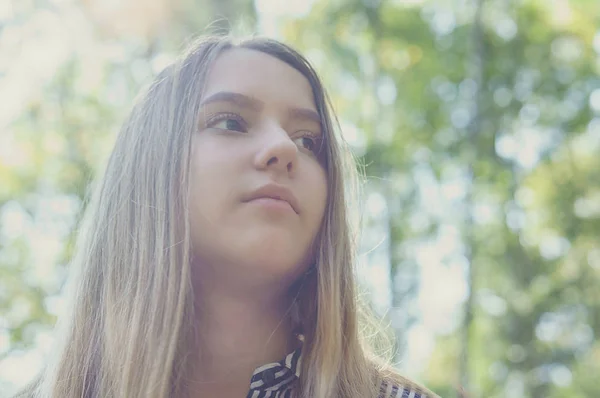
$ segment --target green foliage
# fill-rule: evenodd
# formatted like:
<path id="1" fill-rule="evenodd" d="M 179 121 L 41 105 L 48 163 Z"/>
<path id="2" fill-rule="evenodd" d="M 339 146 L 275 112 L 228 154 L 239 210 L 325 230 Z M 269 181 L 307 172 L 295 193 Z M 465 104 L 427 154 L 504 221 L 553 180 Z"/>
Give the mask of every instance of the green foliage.
<path id="1" fill-rule="evenodd" d="M 475 38 L 474 5 L 450 8 L 444 2 L 428 2 L 421 6 L 404 7 L 398 2 L 346 2 L 342 3 L 318 2 L 309 18 L 291 23 L 286 36 L 303 49 L 331 54 L 322 68 L 334 95 L 343 122 L 357 125 L 367 144 L 360 148 L 370 179 L 400 188 L 387 198 L 394 217 L 390 222 L 390 248 L 392 264 L 392 277 L 416 259 L 401 249 L 409 242 L 434 236 L 449 222 L 460 228 L 473 275 L 473 323 L 462 326 L 470 329 L 468 346 L 462 346 L 457 339 L 460 329 L 452 336 L 438 338 L 437 349 L 424 376 L 444 396 L 453 395 L 461 375 L 455 371 L 464 352 L 469 356 L 470 393 L 482 397 L 521 396 L 537 397 L 558 396 L 595 396 L 600 394 L 584 364 L 597 359 L 599 266 L 598 261 L 600 214 L 597 207 L 600 168 L 598 119 L 589 103 L 590 94 L 599 88 L 597 52 L 591 45 L 599 23 L 593 16 L 598 6 L 592 2 L 564 2 L 567 10 L 534 1 L 515 3 L 483 2 L 480 35 Z M 428 168 L 440 186 L 462 176 L 466 196 L 451 205 L 454 214 L 440 214 L 429 210 L 428 227 L 411 225 L 411 216 L 424 211 L 423 197 L 418 194 L 420 180 L 409 177 L 409 184 L 395 182 Z M 350 98 L 344 95 L 344 84 L 360 83 L 362 91 Z M 476 211 L 484 206 L 493 214 L 482 220 Z M 396 94 L 392 102 L 384 95 L 392 85 Z M 312 39 L 314 34 L 322 39 L 318 43 Z"/>

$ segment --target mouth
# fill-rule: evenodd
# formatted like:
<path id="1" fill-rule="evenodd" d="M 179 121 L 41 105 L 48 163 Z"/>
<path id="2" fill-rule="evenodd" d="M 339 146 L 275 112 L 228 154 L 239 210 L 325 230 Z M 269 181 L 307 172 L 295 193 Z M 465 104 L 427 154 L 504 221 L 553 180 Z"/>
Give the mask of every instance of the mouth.
<path id="1" fill-rule="evenodd" d="M 282 185 L 272 184 L 267 184 L 252 192 L 243 202 L 254 202 L 275 209 L 285 209 L 289 210 L 290 208 L 297 214 L 299 214 L 299 210 L 298 201 L 292 191 Z"/>
<path id="2" fill-rule="evenodd" d="M 251 200 L 247 203 L 253 203 L 269 209 L 275 211 L 279 210 L 284 211 L 295 211 L 291 205 L 287 201 L 276 198 L 268 197 L 262 197 Z"/>

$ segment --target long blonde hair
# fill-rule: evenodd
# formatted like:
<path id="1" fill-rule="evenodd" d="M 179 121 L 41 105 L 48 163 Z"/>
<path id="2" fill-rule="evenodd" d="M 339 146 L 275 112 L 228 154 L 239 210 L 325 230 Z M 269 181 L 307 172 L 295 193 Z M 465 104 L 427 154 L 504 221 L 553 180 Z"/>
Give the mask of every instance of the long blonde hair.
<path id="1" fill-rule="evenodd" d="M 318 236 L 315 264 L 303 279 L 298 299 L 298 313 L 305 336 L 299 396 L 307 398 L 363 398 L 377 395 L 382 378 L 401 380 L 373 351 L 366 338 L 371 332 L 359 318 L 361 313 L 353 270 L 355 249 L 347 209 L 354 167 L 335 126 L 330 103 L 317 75 L 305 58 L 287 46 L 274 40 L 254 38 L 235 43 L 229 37 L 208 37 L 197 41 L 183 56 L 162 72 L 138 99 L 120 131 L 103 176 L 99 181 L 85 215 L 72 264 L 70 307 L 57 326 L 58 341 L 55 353 L 34 383 L 24 392 L 24 396 L 49 398 L 86 397 L 159 398 L 188 396 L 185 384 L 190 345 L 194 338 L 193 286 L 190 281 L 190 228 L 187 220 L 191 138 L 197 128 L 202 90 L 210 67 L 221 52 L 236 47 L 254 49 L 278 58 L 301 72 L 311 84 L 317 109 L 323 121 L 329 193 L 325 216 Z"/>

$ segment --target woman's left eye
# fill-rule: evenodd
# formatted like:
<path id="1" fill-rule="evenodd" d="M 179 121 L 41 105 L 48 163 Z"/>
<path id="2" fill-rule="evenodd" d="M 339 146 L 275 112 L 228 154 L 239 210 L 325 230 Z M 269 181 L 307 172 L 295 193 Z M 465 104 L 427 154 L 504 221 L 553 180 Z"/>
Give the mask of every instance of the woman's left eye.
<path id="1" fill-rule="evenodd" d="M 317 153 L 319 152 L 319 144 L 320 140 L 316 137 L 314 137 L 309 135 L 305 135 L 294 139 L 295 144 L 302 149 L 304 149 L 310 151 L 316 154 Z"/>

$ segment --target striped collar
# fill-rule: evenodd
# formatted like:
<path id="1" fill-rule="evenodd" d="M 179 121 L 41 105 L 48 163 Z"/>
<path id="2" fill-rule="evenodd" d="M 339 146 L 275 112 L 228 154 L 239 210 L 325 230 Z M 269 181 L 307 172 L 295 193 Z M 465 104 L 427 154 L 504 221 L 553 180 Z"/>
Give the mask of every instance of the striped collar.
<path id="1" fill-rule="evenodd" d="M 286 398 L 293 397 L 300 376 L 302 360 L 302 343 L 299 348 L 289 354 L 283 359 L 279 361 L 263 365 L 255 369 L 250 382 L 250 389 L 246 398 Z M 377 398 L 439 398 L 438 396 L 418 386 L 411 382 L 397 384 L 389 380 L 384 379 L 380 385 Z M 296 336 L 303 344 L 304 340 L 304 336 L 300 334 Z"/>
<path id="2" fill-rule="evenodd" d="M 291 396 L 291 393 L 295 387 L 295 382 L 299 379 L 302 359 L 302 345 L 279 361 L 263 365 L 255 369 L 250 382 L 250 389 L 246 398 L 262 398 L 271 397 L 275 398 Z M 301 342 L 304 340 L 302 335 L 297 336 Z"/>

